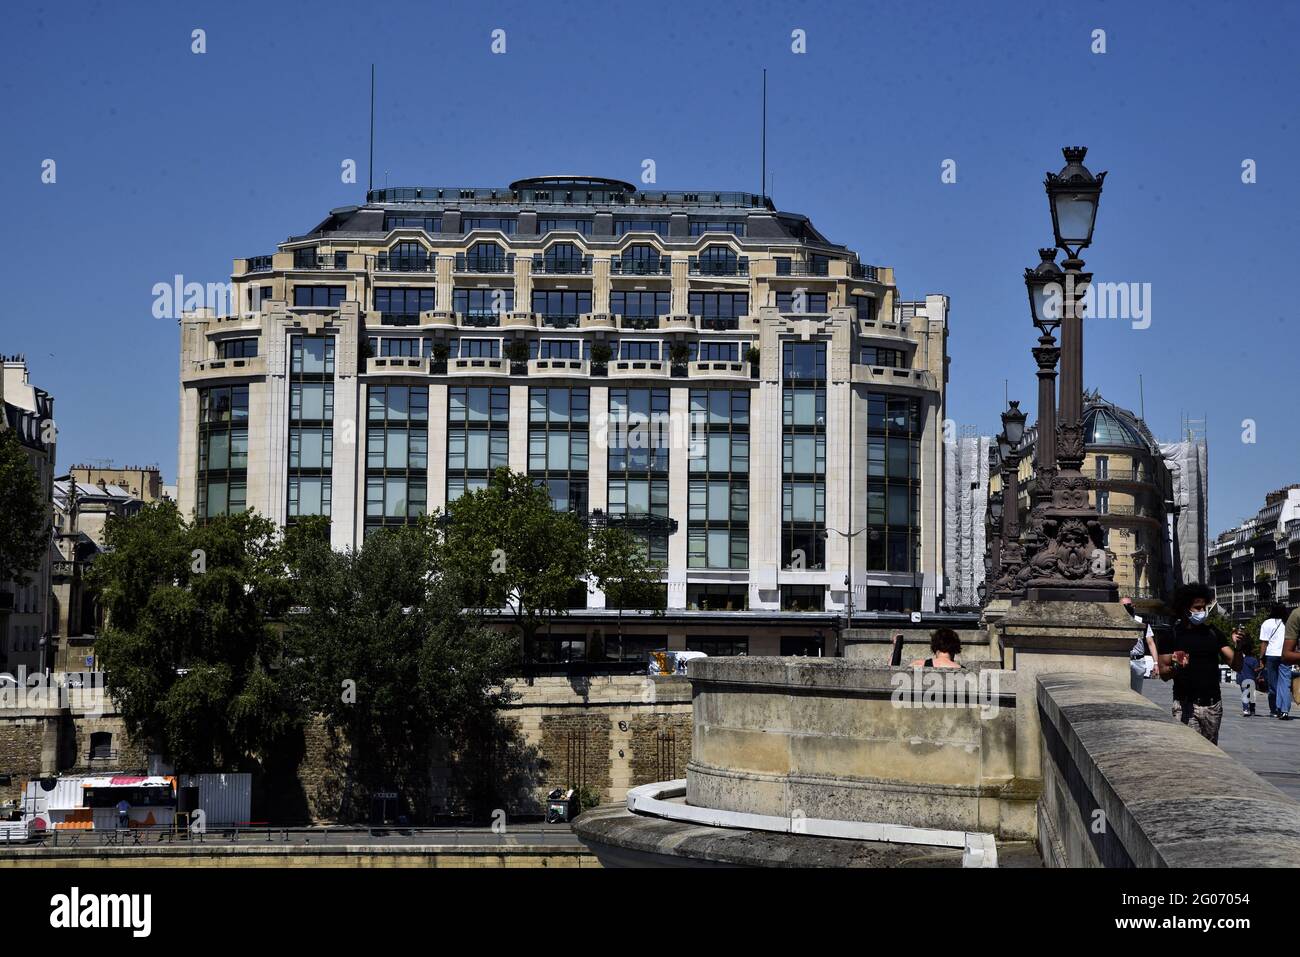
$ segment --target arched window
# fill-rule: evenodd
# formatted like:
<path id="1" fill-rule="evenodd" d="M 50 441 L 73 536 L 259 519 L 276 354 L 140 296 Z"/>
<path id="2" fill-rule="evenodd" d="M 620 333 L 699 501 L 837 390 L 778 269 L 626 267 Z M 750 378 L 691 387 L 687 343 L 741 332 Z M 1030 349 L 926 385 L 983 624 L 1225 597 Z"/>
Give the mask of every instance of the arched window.
<path id="1" fill-rule="evenodd" d="M 708 275 L 734 275 L 737 271 L 738 258 L 736 254 L 730 247 L 719 245 L 712 245 L 701 250 L 698 261 L 701 274 Z"/>
<path id="2" fill-rule="evenodd" d="M 421 244 L 413 241 L 406 241 L 395 244 L 390 251 L 388 257 L 388 268 L 395 271 L 426 271 L 429 260 L 428 250 Z"/>
<path id="3" fill-rule="evenodd" d="M 663 267 L 665 261 L 657 248 L 647 244 L 637 244 L 629 247 L 622 253 L 620 261 L 621 267 L 620 271 L 624 274 L 643 275 L 652 275 L 667 271 Z"/>
<path id="4" fill-rule="evenodd" d="M 484 272 L 498 272 L 505 271 L 506 258 L 502 249 L 498 244 L 490 242 L 480 242 L 472 246 L 466 257 L 466 261 L 470 270 Z"/>
<path id="5" fill-rule="evenodd" d="M 554 243 L 546 250 L 544 258 L 546 273 L 582 273 L 584 258 L 580 250 L 572 243 Z"/>

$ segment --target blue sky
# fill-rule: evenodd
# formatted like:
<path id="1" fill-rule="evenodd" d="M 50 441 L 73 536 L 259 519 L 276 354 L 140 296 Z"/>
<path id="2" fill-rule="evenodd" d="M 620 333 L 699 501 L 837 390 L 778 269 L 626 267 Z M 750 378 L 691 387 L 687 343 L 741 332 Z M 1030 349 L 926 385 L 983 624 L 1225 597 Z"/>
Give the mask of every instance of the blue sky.
<path id="1" fill-rule="evenodd" d="M 808 215 L 832 239 L 858 250 L 864 261 L 894 266 L 904 297 L 942 292 L 952 296 L 950 418 L 996 432 L 1004 384 L 1032 410 L 1035 390 L 1022 272 L 1051 234 L 1041 175 L 1061 166 L 1061 145 L 1087 144 L 1091 169 L 1109 171 L 1089 264 L 1099 281 L 1151 283 L 1151 327 L 1118 320 L 1089 321 L 1086 381 L 1116 402 L 1137 409 L 1142 375 L 1147 419 L 1160 438 L 1176 438 L 1183 414 L 1209 419 L 1212 530 L 1257 510 L 1266 491 L 1300 479 L 1296 306 L 1276 289 L 1296 269 L 1298 5 L 1191 3 L 635 2 L 168 2 L 9 4 L 0 49 L 0 177 L 7 222 L 0 236 L 0 352 L 27 354 L 34 382 L 55 394 L 62 466 L 95 458 L 160 463 L 167 481 L 176 478 L 177 325 L 151 317 L 152 286 L 177 274 L 203 282 L 227 281 L 233 258 L 271 252 L 276 242 L 314 226 L 331 207 L 362 201 L 365 177 L 369 63 L 379 68 L 376 183 L 496 186 L 530 174 L 577 172 L 636 180 L 646 157 L 656 160 L 659 188 L 758 189 L 759 71 L 769 68 L 769 167 L 776 204 Z M 340 163 L 358 160 L 359 184 L 340 182 Z M 1257 161 L 1258 183 L 1241 183 L 1242 160 Z M 206 30 L 207 53 L 191 53 L 191 30 Z M 505 29 L 507 53 L 491 53 L 490 32 Z M 56 159 L 57 183 L 41 183 L 41 162 Z M 790 52 L 793 29 L 806 30 L 807 53 Z M 1105 29 L 1107 53 L 1091 53 L 1092 30 Z M 957 161 L 957 183 L 941 183 L 943 160 Z M 1257 441 L 1242 442 L 1243 419 L 1254 419 Z"/>

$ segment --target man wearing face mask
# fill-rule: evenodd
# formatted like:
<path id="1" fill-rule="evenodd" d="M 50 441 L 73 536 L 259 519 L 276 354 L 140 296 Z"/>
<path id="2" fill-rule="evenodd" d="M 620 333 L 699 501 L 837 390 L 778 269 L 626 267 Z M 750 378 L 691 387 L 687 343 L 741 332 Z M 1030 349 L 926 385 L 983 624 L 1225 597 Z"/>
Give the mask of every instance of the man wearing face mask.
<path id="1" fill-rule="evenodd" d="M 1158 640 L 1158 662 L 1161 680 L 1173 680 L 1173 717 L 1192 728 L 1211 742 L 1217 744 L 1222 715 L 1219 663 L 1222 659 L 1234 670 L 1240 669 L 1242 656 L 1236 636 L 1226 643 L 1220 634 L 1207 623 L 1214 599 L 1211 589 L 1200 583 L 1192 583 L 1177 590 L 1171 603 L 1178 620 Z"/>

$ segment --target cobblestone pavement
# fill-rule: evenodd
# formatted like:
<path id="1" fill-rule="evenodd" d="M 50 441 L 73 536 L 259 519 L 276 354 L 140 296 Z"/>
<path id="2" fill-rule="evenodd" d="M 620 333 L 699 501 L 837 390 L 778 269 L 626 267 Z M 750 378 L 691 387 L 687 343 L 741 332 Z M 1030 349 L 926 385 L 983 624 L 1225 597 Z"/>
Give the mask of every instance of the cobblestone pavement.
<path id="1" fill-rule="evenodd" d="M 1224 712 L 1218 745 L 1237 760 L 1293 798 L 1300 802 L 1300 709 L 1293 707 L 1291 721 L 1285 722 L 1269 717 L 1266 694 L 1256 693 L 1256 715 L 1248 718 L 1241 715 L 1240 690 L 1236 684 L 1222 684 Z M 1144 681 L 1143 694 L 1169 712 L 1172 701 L 1172 684 L 1155 678 Z"/>

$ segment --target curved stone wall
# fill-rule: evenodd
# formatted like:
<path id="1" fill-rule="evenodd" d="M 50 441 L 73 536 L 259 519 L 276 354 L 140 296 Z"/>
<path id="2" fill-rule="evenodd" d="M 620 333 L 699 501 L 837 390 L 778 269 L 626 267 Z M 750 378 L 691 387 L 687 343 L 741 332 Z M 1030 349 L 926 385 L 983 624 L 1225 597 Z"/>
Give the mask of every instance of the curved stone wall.
<path id="1" fill-rule="evenodd" d="M 697 658 L 688 665 L 694 698 L 693 756 L 687 767 L 688 804 L 758 814 L 865 821 L 988 832 L 1009 838 L 1035 837 L 1034 805 L 1038 790 L 1014 779 L 1016 709 L 1014 672 L 979 667 L 963 672 L 877 667 L 841 658 Z"/>

